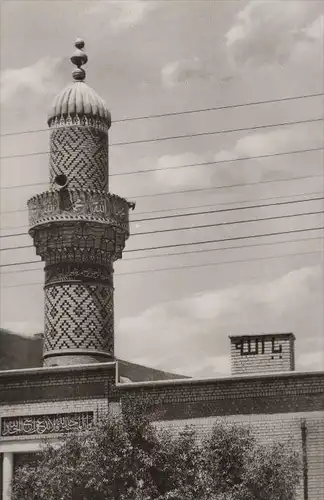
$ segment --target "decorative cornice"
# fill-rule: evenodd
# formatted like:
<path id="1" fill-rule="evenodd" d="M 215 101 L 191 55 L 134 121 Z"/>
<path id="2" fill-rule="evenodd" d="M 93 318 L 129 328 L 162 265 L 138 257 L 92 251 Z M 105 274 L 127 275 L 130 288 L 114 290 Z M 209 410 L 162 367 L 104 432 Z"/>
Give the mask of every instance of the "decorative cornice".
<path id="1" fill-rule="evenodd" d="M 48 240 L 41 241 L 34 237 L 34 244 L 36 248 L 36 254 L 41 256 L 42 260 L 46 261 L 47 264 L 70 263 L 90 263 L 96 265 L 101 265 L 109 267 L 111 263 L 121 258 L 124 244 L 118 244 L 114 241 L 111 242 L 111 248 L 107 249 L 89 248 L 85 248 L 82 246 L 83 242 L 78 243 L 70 242 L 60 242 L 59 247 L 51 247 Z"/>
<path id="2" fill-rule="evenodd" d="M 65 115 L 55 116 L 54 118 L 50 118 L 48 122 L 50 129 L 55 129 L 64 127 L 73 127 L 77 126 L 82 127 L 92 127 L 100 130 L 107 133 L 110 127 L 111 123 L 111 118 L 107 121 L 103 121 L 102 119 L 94 117 L 90 117 L 80 114 L 74 115 Z"/>

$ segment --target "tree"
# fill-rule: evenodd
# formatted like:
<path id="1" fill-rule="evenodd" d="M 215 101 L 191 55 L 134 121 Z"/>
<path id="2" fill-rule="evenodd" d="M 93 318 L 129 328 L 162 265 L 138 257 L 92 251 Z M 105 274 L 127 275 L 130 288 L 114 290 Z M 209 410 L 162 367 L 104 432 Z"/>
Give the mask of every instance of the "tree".
<path id="1" fill-rule="evenodd" d="M 13 484 L 13 500 L 128 500 L 293 500 L 299 480 L 299 456 L 286 442 L 268 445 L 259 445 L 248 427 L 217 421 L 210 433 L 201 440 L 193 427 L 187 427 L 175 435 L 161 426 L 156 427 L 153 422 L 159 415 L 147 411 L 147 402 L 143 404 L 125 404 L 122 414 L 115 416 L 109 415 L 101 419 L 90 429 L 82 433 L 66 436 L 58 449 L 46 443 L 37 466 L 22 466 L 15 476 Z"/>

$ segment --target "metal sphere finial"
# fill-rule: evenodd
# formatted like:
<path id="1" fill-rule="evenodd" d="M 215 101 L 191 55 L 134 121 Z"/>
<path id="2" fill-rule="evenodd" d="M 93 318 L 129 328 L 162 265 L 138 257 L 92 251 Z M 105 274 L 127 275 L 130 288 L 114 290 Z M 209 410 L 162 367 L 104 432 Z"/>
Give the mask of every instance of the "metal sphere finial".
<path id="1" fill-rule="evenodd" d="M 74 53 L 71 57 L 70 59 L 73 64 L 77 66 L 77 69 L 72 72 L 72 75 L 75 81 L 83 81 L 85 78 L 86 74 L 84 70 L 84 69 L 80 67 L 87 63 L 88 59 L 87 55 L 83 50 L 85 44 L 83 39 L 79 38 L 77 38 L 75 42 L 76 51 Z"/>
<path id="2" fill-rule="evenodd" d="M 83 49 L 85 45 L 85 44 L 84 40 L 78 37 L 77 38 L 75 42 L 75 47 L 79 49 Z"/>

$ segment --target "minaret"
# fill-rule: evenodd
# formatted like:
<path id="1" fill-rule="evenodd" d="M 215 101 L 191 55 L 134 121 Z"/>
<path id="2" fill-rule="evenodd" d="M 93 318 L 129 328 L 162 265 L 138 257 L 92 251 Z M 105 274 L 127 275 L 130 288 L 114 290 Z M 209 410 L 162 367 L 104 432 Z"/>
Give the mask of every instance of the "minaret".
<path id="1" fill-rule="evenodd" d="M 45 319 L 43 357 L 44 366 L 88 363 L 113 360 L 114 356 L 113 262 L 121 257 L 125 242 L 129 235 L 128 211 L 134 205 L 108 191 L 108 133 L 111 123 L 111 116 L 104 102 L 85 82 L 85 72 L 82 67 L 87 61 L 83 40 L 77 39 L 75 44 L 76 50 L 70 61 L 78 67 L 72 73 L 74 82 L 68 85 L 55 99 L 47 121 L 50 129 L 49 190 L 28 200 L 30 226 L 29 233 L 33 239 L 36 252 L 45 263 Z"/>

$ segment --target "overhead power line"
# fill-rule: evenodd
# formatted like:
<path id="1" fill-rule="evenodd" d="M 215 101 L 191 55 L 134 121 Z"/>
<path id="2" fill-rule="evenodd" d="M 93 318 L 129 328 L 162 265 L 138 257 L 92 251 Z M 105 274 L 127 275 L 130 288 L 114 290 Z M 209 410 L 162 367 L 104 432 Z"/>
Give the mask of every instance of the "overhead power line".
<path id="1" fill-rule="evenodd" d="M 199 225 L 183 227 L 175 228 L 168 228 L 159 230 L 155 230 L 146 232 L 141 232 L 133 233 L 132 237 L 133 236 L 139 236 L 153 234 L 169 232 L 182 231 L 193 230 L 205 228 L 217 227 L 221 227 L 231 225 L 250 223 L 267 221 L 272 220 L 276 220 L 289 218 L 306 216 L 313 215 L 323 214 L 324 212 L 323 210 L 319 211 L 316 211 L 304 213 L 290 214 L 252 219 L 245 220 L 231 221 L 222 222 L 203 225 Z"/>
<path id="2" fill-rule="evenodd" d="M 165 192 L 148 194 L 132 196 L 133 195 L 128 195 L 126 198 L 136 200 L 142 198 L 161 196 L 190 193 L 200 192 L 211 191 L 229 188 L 241 187 L 272 183 L 283 182 L 288 182 L 296 180 L 304 180 L 314 178 L 323 178 L 323 174 L 313 174 L 315 175 L 301 176 L 291 177 L 279 179 L 272 179 L 263 181 L 259 181 L 247 183 L 242 183 L 214 186 L 206 188 L 199 188 L 184 190 L 169 191 Z M 29 209 L 25 208 L 23 209 L 19 209 L 4 211 L 0 212 L 3 214 L 22 212 L 25 212 Z"/>
<path id="3" fill-rule="evenodd" d="M 324 213 L 323 209 L 319 211 L 306 212 L 294 214 L 287 214 L 278 216 L 274 216 L 259 218 L 244 220 L 229 221 L 225 222 L 214 223 L 203 225 L 198 225 L 183 227 L 162 229 L 145 232 L 141 232 L 133 233 L 132 237 L 139 236 L 162 233 L 169 232 L 173 232 L 193 230 L 215 227 L 222 227 L 230 225 L 245 224 L 257 222 L 262 222 L 266 221 L 283 219 L 306 216 L 317 215 Z M 14 250 L 33 247 L 33 245 L 21 245 L 21 246 L 1 248 L 0 251 Z"/>
<path id="4" fill-rule="evenodd" d="M 299 238 L 280 241 L 260 243 L 256 244 L 248 245 L 241 245 L 222 247 L 203 249 L 198 249 L 186 251 L 169 253 L 161 254 L 147 255 L 143 256 L 131 257 L 123 260 L 124 262 L 136 260 L 141 260 L 151 258 L 159 258 L 175 256 L 181 255 L 191 255 L 203 253 L 208 253 L 213 252 L 224 251 L 248 248 L 254 248 L 259 247 L 279 245 L 283 244 L 292 243 L 304 242 L 319 240 L 323 240 L 324 236 L 318 236 L 320 237 L 315 237 Z"/>
<path id="5" fill-rule="evenodd" d="M 261 257 L 249 259 L 245 259 L 224 261 L 209 263 L 204 263 L 193 265 L 188 265 L 160 268 L 149 269 L 138 271 L 126 272 L 120 273 L 116 273 L 117 276 L 133 275 L 140 274 L 144 274 L 158 272 L 176 271 L 180 270 L 196 268 L 208 267 L 212 267 L 221 265 L 225 265 L 237 263 L 242 263 L 259 261 L 290 257 L 294 256 L 309 255 L 322 254 L 322 251 L 312 251 L 308 252 L 303 252 L 289 253 L 265 257 Z M 0 288 L 18 288 L 28 286 L 40 285 L 44 285 L 44 283 L 39 281 L 40 282 L 35 282 L 19 284 L 15 285 L 5 285 Z"/>
<path id="6" fill-rule="evenodd" d="M 160 254 L 131 257 L 122 260 L 121 263 L 137 260 L 143 260 L 188 255 L 192 255 L 222 251 L 235 250 L 241 250 L 247 248 L 252 248 L 268 246 L 281 245 L 289 243 L 294 243 L 324 240 L 324 236 L 317 236 L 319 237 L 298 238 L 272 242 L 261 243 L 249 245 L 238 245 L 232 246 L 192 250 L 180 252 L 166 253 Z M 45 267 L 34 268 L 10 271 L 1 272 L 0 276 L 10 274 L 18 274 L 28 272 L 43 271 Z M 36 263 L 43 264 L 43 261 L 30 261 L 23 263 L 19 263 L 19 265 L 25 264 Z"/>
<path id="7" fill-rule="evenodd" d="M 210 243 L 218 243 L 232 241 L 236 241 L 245 240 L 253 238 L 269 237 L 287 234 L 295 234 L 307 232 L 312 231 L 323 230 L 324 227 L 312 227 L 314 228 L 309 228 L 292 230 L 266 233 L 251 235 L 240 236 L 225 238 L 210 240 L 206 240 L 194 242 L 182 243 L 148 247 L 129 250 L 124 250 L 124 253 L 144 251 L 148 251 L 157 250 L 164 248 L 176 248 L 189 246 L 193 246 Z"/>
<path id="8" fill-rule="evenodd" d="M 313 123 L 323 121 L 323 118 L 312 118 L 314 119 L 301 120 L 295 121 L 261 125 L 250 127 L 246 127 L 231 129 L 226 129 L 215 131 L 203 132 L 170 136 L 158 137 L 147 139 L 143 139 L 130 141 L 126 141 L 111 143 L 109 147 L 120 146 L 124 146 L 128 145 L 149 143 L 165 141 L 170 140 L 177 140 L 186 138 L 190 138 L 230 133 L 263 129 L 268 128 L 272 128 L 284 126 L 296 125 L 300 124 Z M 35 152 L 16 155 L 12 155 L 4 156 L 0 157 L 1 160 L 16 158 L 30 157 L 32 156 L 47 155 L 50 151 L 46 151 L 42 152 Z"/>
<path id="9" fill-rule="evenodd" d="M 249 209 L 264 208 L 275 206 L 280 206 L 289 205 L 308 202 L 319 201 L 324 200 L 324 197 L 317 197 L 300 200 L 294 200 L 283 202 L 277 202 L 271 203 L 246 206 L 237 208 L 238 207 L 231 208 L 211 210 L 207 211 L 195 212 L 181 214 L 177 214 L 154 217 L 148 218 L 136 219 L 129 221 L 132 223 L 143 222 L 147 222 L 157 220 L 171 219 L 175 218 L 206 215 L 218 213 L 224 213 L 228 212 L 245 210 Z M 0 239 L 5 238 L 27 236 L 27 232 L 20 233 L 14 233 L 10 234 L 0 235 Z M 139 234 L 151 234 L 150 233 L 134 233 L 134 235 Z M 261 220 L 268 220 L 266 219 L 258 219 Z M 210 227 L 208 226 L 201 226 L 204 227 Z M 172 231 L 175 229 L 171 229 Z"/>
<path id="10" fill-rule="evenodd" d="M 205 167 L 220 164 L 233 163 L 241 161 L 245 161 L 259 159 L 263 159 L 288 155 L 309 153 L 310 152 L 323 151 L 324 147 L 316 147 L 307 149 L 282 152 L 260 155 L 244 157 L 229 159 L 219 160 L 207 162 L 201 162 L 189 164 L 166 167 L 138 170 L 126 172 L 120 172 L 109 174 L 109 177 L 143 174 L 161 171 L 177 170 L 178 169 L 200 167 Z M 9 186 L 4 186 L 0 188 L 1 190 L 18 189 L 29 187 L 44 186 L 48 186 L 50 182 L 36 182 L 38 183 L 33 183 Z"/>
<path id="11" fill-rule="evenodd" d="M 146 115 L 142 116 L 134 117 L 127 117 L 115 120 L 113 120 L 113 123 L 119 123 L 142 120 L 168 117 L 199 113 L 238 108 L 256 105 L 260 105 L 281 102 L 289 101 L 319 97 L 324 95 L 323 93 L 313 93 L 315 94 L 310 94 L 295 96 L 290 96 L 282 98 L 274 99 L 270 100 L 256 101 L 241 103 L 225 105 L 213 107 L 188 110 L 167 113 Z M 49 128 L 45 128 L 43 129 L 36 129 L 24 131 L 11 132 L 7 133 L 1 134 L 1 137 L 34 133 L 45 132 L 49 130 Z"/>
<path id="12" fill-rule="evenodd" d="M 129 250 L 125 249 L 123 253 L 130 253 L 163 249 L 176 248 L 206 244 L 213 243 L 219 243 L 231 241 L 237 241 L 257 238 L 266 237 L 279 236 L 279 235 L 303 233 L 311 231 L 316 231 L 323 230 L 324 227 L 313 227 L 309 228 L 300 229 L 284 231 L 266 233 L 233 237 L 217 239 L 182 243 L 173 244 L 139 248 Z M 30 261 L 19 263 L 0 264 L 0 267 L 6 267 L 25 264 L 40 262 L 40 261 L 32 260 L 34 261 Z M 32 248 L 32 245 L 28 245 L 20 248 Z M 18 249 L 18 247 L 12 247 L 9 249 Z"/>
<path id="13" fill-rule="evenodd" d="M 147 211 L 137 212 L 136 210 L 136 215 L 143 215 L 155 213 L 162 213 L 182 210 L 204 208 L 209 207 L 211 208 L 215 206 L 225 206 L 232 205 L 240 203 L 253 203 L 257 201 L 267 201 L 277 199 L 284 199 L 288 198 L 289 199 L 294 198 L 298 196 L 315 195 L 322 195 L 324 191 L 318 191 L 316 192 L 309 192 L 297 193 L 289 195 L 269 197 L 253 198 L 255 199 L 233 201 L 229 202 L 218 202 L 217 204 L 213 204 L 209 203 L 210 204 L 194 205 L 189 205 L 185 207 L 177 207 L 162 209 L 158 209 Z M 5 229 L 12 229 L 20 226 L 16 226 L 7 228 Z M 233 207 L 238 209 L 243 208 L 244 210 L 244 206 L 242 207 Z M 27 227 L 26 225 L 21 227 Z"/>
<path id="14" fill-rule="evenodd" d="M 176 212 L 180 210 L 196 209 L 203 208 L 211 208 L 219 206 L 223 206 L 234 205 L 240 203 L 253 203 L 257 201 L 264 201 L 282 199 L 289 199 L 294 198 L 298 196 L 315 195 L 322 195 L 324 191 L 316 191 L 314 192 L 306 192 L 293 194 L 289 195 L 269 197 L 265 197 L 257 198 L 246 200 L 241 200 L 229 202 L 219 202 L 215 204 L 210 203 L 208 204 L 193 205 L 189 205 L 185 207 L 176 207 L 164 209 L 159 209 L 147 211 L 137 212 L 136 210 L 136 215 L 144 215 L 156 213 Z M 20 229 L 25 228 L 29 228 L 28 224 L 23 225 L 7 226 L 1 226 L 0 230 Z M 243 207 L 233 207 L 237 210 L 243 209 L 246 207 L 242 206 Z M 151 220 L 149 217 L 147 221 Z"/>
<path id="15" fill-rule="evenodd" d="M 306 202 L 308 202 L 324 200 L 323 196 L 319 197 L 315 197 L 301 200 L 294 200 L 282 202 L 277 202 L 264 204 L 260 204 L 245 206 L 237 208 L 237 207 L 221 209 L 211 210 L 198 212 L 194 212 L 182 214 L 176 214 L 160 216 L 148 218 L 139 219 L 135 219 L 131 221 L 133 223 L 145 221 L 169 219 L 172 218 L 177 218 L 189 216 L 204 215 L 212 214 L 217 213 L 223 213 L 241 210 L 260 208 L 265 208 L 275 206 L 279 206 L 295 204 Z"/>
<path id="16" fill-rule="evenodd" d="M 316 175 L 303 176 L 289 177 L 291 178 L 274 179 L 263 181 L 259 181 L 247 183 L 243 183 L 231 184 L 227 185 L 215 186 L 208 188 L 200 188 L 184 190 L 180 190 L 157 193 L 148 194 L 133 196 L 128 196 L 128 197 L 136 200 L 142 198 L 170 195 L 177 194 L 181 194 L 201 192 L 218 190 L 222 189 L 249 186 L 264 184 L 280 182 L 288 182 L 296 180 L 305 180 L 311 178 L 323 178 L 323 174 L 314 174 Z"/>

